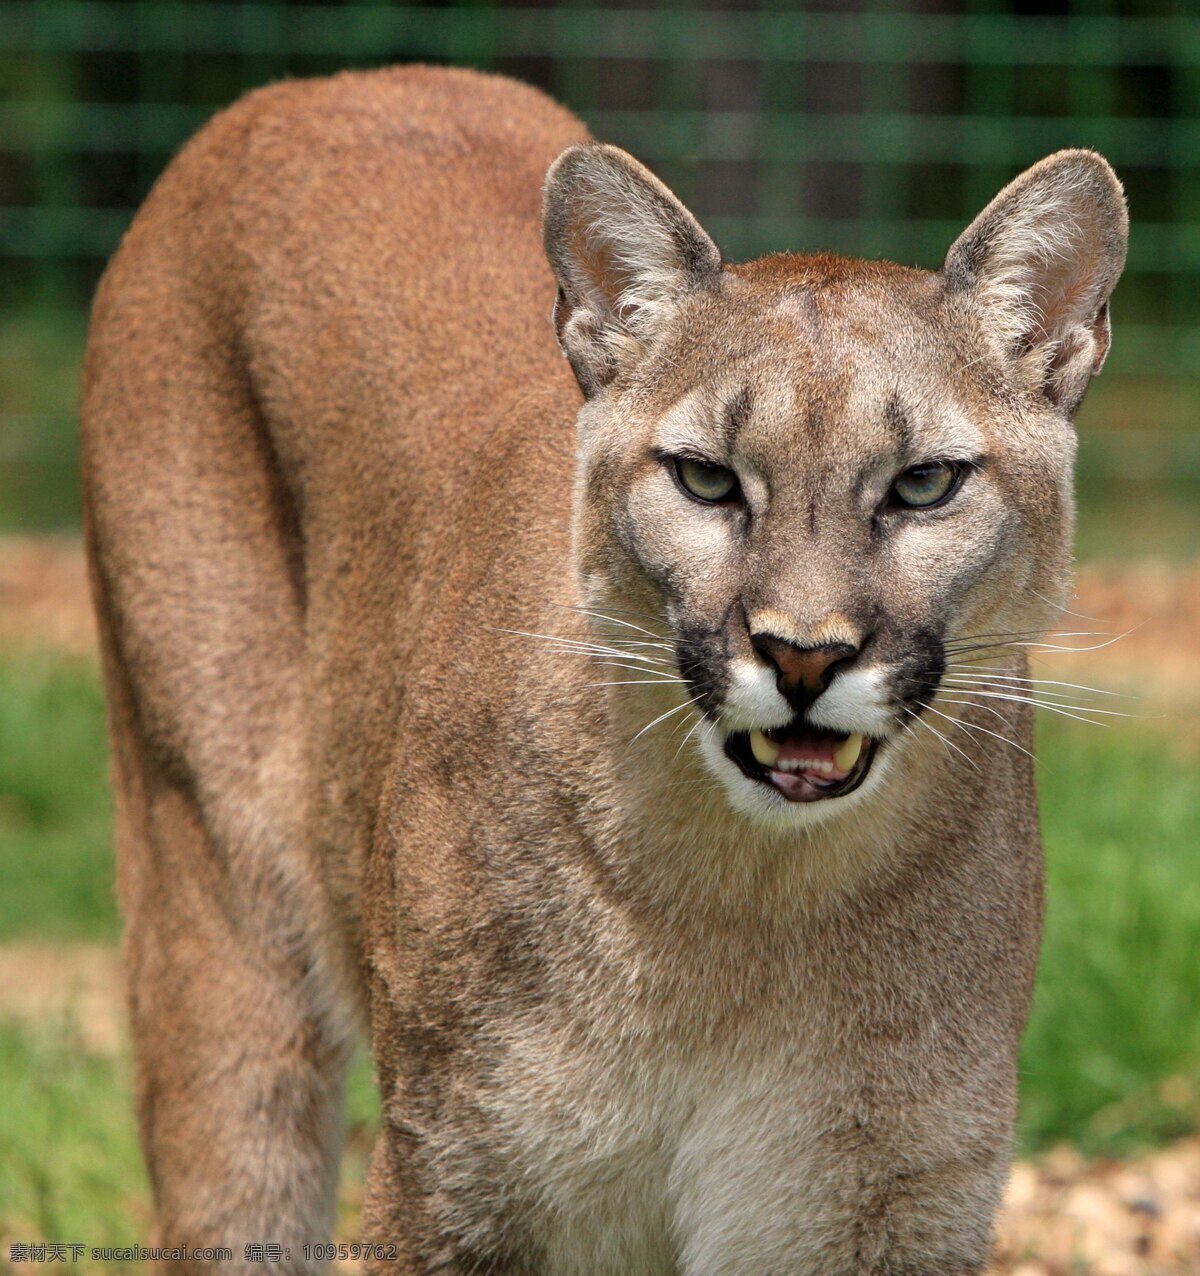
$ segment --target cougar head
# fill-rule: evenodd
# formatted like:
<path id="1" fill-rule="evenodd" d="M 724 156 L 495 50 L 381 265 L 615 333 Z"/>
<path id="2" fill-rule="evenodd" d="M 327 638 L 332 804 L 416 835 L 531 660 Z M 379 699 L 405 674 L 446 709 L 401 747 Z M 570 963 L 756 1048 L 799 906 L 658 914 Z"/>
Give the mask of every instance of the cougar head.
<path id="1" fill-rule="evenodd" d="M 698 735 L 704 760 L 739 809 L 773 818 L 809 818 L 864 801 L 920 716 L 936 709 L 947 667 L 956 660 L 1012 658 L 1016 636 L 1044 632 L 1061 606 L 1069 580 L 1072 526 L 1073 413 L 1109 349 L 1108 300 L 1124 262 L 1128 223 L 1120 184 L 1105 160 L 1088 151 L 1063 151 L 1041 161 L 1006 187 L 953 244 L 939 273 L 828 255 L 779 255 L 727 265 L 709 236 L 667 188 L 627 154 L 608 145 L 569 148 L 551 167 L 544 192 L 544 243 L 559 284 L 554 327 L 586 398 L 580 412 L 574 556 L 589 608 L 612 617 L 637 615 L 668 644 L 688 693 L 710 727 Z"/>

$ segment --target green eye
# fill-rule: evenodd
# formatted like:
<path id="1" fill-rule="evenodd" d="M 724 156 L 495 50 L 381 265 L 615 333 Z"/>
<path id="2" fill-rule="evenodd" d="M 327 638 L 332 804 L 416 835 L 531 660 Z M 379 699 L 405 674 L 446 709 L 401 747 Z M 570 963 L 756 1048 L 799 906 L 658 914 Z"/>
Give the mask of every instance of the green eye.
<path id="1" fill-rule="evenodd" d="M 676 458 L 674 463 L 676 474 L 681 485 L 698 500 L 710 503 L 716 503 L 732 499 L 738 494 L 739 486 L 736 475 L 726 467 L 708 464 L 685 458 Z"/>
<path id="2" fill-rule="evenodd" d="M 957 465 L 943 461 L 931 461 L 909 468 L 896 479 L 891 490 L 891 498 L 896 505 L 913 508 L 928 508 L 936 505 L 947 498 L 956 488 L 960 475 L 960 469 Z"/>

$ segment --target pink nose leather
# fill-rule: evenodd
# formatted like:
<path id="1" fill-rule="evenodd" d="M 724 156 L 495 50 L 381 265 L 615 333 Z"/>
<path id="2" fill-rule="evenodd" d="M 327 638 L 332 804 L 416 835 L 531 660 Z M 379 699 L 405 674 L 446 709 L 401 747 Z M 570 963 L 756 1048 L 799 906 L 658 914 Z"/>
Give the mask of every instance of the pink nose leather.
<path id="1" fill-rule="evenodd" d="M 853 657 L 857 649 L 847 644 L 830 644 L 817 647 L 802 647 L 771 635 L 754 635 L 752 641 L 757 650 L 777 668 L 782 690 L 794 691 L 802 688 L 809 693 L 817 693 L 825 689 L 829 680 L 828 672 L 833 665 Z"/>

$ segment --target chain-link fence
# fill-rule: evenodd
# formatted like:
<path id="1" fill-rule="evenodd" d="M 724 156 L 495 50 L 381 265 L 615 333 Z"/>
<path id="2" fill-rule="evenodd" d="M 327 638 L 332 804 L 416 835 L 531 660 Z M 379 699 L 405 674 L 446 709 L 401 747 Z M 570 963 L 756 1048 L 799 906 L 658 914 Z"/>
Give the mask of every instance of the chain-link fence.
<path id="1" fill-rule="evenodd" d="M 546 88 L 582 115 L 598 136 L 625 146 L 656 169 L 696 212 L 731 258 L 782 248 L 836 250 L 934 267 L 959 229 L 1019 169 L 1062 146 L 1093 146 L 1112 160 L 1126 182 L 1134 224 L 1129 269 L 1115 302 L 1116 342 L 1103 388 L 1084 409 L 1083 474 L 1104 482 L 1150 483 L 1192 500 L 1200 482 L 1200 434 L 1190 427 L 1200 399 L 1191 372 L 1200 360 L 1200 26 L 1190 4 L 1069 0 L 1041 4 L 930 0 L 803 6 L 745 0 L 703 7 L 678 4 L 649 9 L 578 3 L 409 5 L 154 0 L 0 0 L 0 524 L 62 521 L 73 510 L 73 379 L 89 292 L 136 205 L 171 154 L 208 115 L 249 87 L 277 78 L 409 60 L 469 64 L 512 74 Z"/>

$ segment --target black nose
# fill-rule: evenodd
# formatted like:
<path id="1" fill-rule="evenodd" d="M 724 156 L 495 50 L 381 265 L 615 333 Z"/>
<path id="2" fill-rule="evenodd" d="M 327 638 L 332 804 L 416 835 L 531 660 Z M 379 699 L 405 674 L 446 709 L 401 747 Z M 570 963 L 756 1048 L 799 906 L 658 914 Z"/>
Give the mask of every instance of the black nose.
<path id="1" fill-rule="evenodd" d="M 778 690 L 798 712 L 816 699 L 827 687 L 838 668 L 851 662 L 857 655 L 859 649 L 844 642 L 811 647 L 799 645 L 770 634 L 752 634 L 751 641 L 756 650 L 776 671 Z"/>

